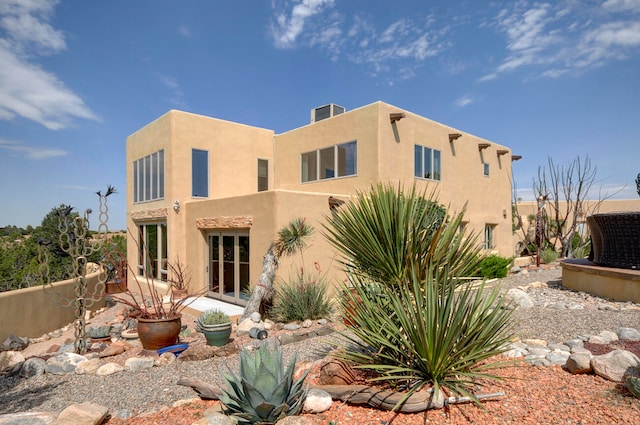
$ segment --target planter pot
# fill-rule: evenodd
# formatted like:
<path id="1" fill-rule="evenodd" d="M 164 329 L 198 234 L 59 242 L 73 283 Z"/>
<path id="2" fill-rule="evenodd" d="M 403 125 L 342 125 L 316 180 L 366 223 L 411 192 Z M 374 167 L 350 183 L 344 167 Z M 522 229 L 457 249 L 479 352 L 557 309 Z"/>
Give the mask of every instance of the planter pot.
<path id="1" fill-rule="evenodd" d="M 232 325 L 229 321 L 229 323 L 216 325 L 201 325 L 200 330 L 204 335 L 207 341 L 207 345 L 214 346 L 224 346 L 229 341 L 232 329 Z"/>
<path id="2" fill-rule="evenodd" d="M 179 300 L 186 299 L 188 296 L 188 290 L 186 289 L 175 289 L 173 290 L 172 291 L 172 296 L 174 300 Z"/>
<path id="3" fill-rule="evenodd" d="M 138 319 L 138 336 L 144 348 L 148 350 L 156 350 L 173 345 L 177 343 L 179 334 L 181 329 L 181 316 L 168 319 Z"/>
<path id="4" fill-rule="evenodd" d="M 127 289 L 127 285 L 126 280 L 121 280 L 119 279 L 115 281 L 106 282 L 105 285 L 105 290 L 106 294 L 115 294 L 125 292 Z"/>

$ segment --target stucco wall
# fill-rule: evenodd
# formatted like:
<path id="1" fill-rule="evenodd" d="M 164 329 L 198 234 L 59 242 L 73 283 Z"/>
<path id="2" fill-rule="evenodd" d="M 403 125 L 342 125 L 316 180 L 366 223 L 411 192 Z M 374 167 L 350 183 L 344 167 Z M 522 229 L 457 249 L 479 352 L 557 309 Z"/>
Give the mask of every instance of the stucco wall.
<path id="1" fill-rule="evenodd" d="M 52 288 L 45 289 L 41 286 L 27 288 L 0 293 L 0 341 L 4 341 L 9 335 L 26 336 L 32 338 L 39 337 L 48 332 L 61 328 L 75 320 L 75 311 L 73 307 L 64 307 L 56 301 L 58 295 L 63 299 L 74 300 L 74 280 L 66 280 L 52 283 Z M 88 292 L 90 293 L 94 291 L 99 279 L 100 271 L 87 275 Z M 87 309 L 94 311 L 104 306 L 104 298 Z"/>

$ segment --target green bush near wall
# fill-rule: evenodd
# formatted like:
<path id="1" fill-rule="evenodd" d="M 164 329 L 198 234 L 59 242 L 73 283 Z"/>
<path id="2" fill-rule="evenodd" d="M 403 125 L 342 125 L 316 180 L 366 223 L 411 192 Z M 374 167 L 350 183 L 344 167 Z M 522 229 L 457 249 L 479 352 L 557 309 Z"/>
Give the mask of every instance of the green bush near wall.
<path id="1" fill-rule="evenodd" d="M 512 258 L 507 258 L 501 257 L 497 255 L 490 255 L 485 258 L 481 261 L 478 274 L 485 278 L 489 279 L 494 278 L 502 278 L 506 277 L 508 272 L 508 268 L 512 261 Z"/>

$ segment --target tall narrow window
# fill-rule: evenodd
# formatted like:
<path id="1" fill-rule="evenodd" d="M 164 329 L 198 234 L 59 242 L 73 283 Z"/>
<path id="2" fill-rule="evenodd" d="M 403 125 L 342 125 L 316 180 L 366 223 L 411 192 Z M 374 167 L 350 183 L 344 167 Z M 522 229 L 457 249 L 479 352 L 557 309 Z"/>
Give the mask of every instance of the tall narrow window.
<path id="1" fill-rule="evenodd" d="M 269 186 L 268 173 L 268 164 L 269 164 L 268 160 L 262 159 L 258 159 L 257 177 L 258 191 L 267 191 Z"/>
<path id="2" fill-rule="evenodd" d="M 493 249 L 495 246 L 494 235 L 495 225 L 493 224 L 486 224 L 485 226 L 484 237 L 484 249 L 487 250 Z"/>
<path id="3" fill-rule="evenodd" d="M 441 151 L 427 147 L 418 145 L 414 145 L 414 177 L 441 181 Z"/>
<path id="4" fill-rule="evenodd" d="M 145 224 L 139 226 L 138 239 L 138 274 L 147 278 L 167 281 L 167 230 L 166 223 L 155 223 L 153 224 Z"/>
<path id="5" fill-rule="evenodd" d="M 196 149 L 192 149 L 192 197 L 208 197 L 208 179 L 209 175 L 208 170 L 208 151 Z"/>
<path id="6" fill-rule="evenodd" d="M 490 174 L 490 165 L 487 163 L 483 163 L 483 172 L 484 176 L 489 176 Z"/>
<path id="7" fill-rule="evenodd" d="M 134 203 L 150 201 L 164 198 L 164 151 L 160 150 L 137 160 L 133 161 L 133 191 Z"/>
<path id="8" fill-rule="evenodd" d="M 342 144 L 337 146 L 337 159 L 338 177 L 348 176 L 356 174 L 357 166 L 357 143 L 354 141 L 348 143 Z"/>

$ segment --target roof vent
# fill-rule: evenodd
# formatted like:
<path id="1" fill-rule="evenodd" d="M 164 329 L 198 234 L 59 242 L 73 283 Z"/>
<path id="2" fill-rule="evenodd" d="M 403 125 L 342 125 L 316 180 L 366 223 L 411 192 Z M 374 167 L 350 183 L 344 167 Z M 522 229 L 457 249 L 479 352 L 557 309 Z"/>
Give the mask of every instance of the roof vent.
<path id="1" fill-rule="evenodd" d="M 311 123 L 323 120 L 334 116 L 339 115 L 345 112 L 345 108 L 341 106 L 334 104 L 328 104 L 311 110 Z"/>

